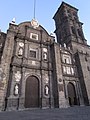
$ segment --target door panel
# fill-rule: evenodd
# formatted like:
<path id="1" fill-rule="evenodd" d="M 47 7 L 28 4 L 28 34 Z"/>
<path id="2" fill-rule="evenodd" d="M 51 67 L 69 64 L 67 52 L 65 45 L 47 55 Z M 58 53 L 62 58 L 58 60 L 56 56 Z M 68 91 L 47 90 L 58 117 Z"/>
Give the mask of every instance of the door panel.
<path id="1" fill-rule="evenodd" d="M 39 82 L 37 78 L 33 76 L 29 76 L 31 77 L 27 78 L 26 83 L 25 97 L 25 106 L 26 108 L 35 107 L 39 107 Z"/>

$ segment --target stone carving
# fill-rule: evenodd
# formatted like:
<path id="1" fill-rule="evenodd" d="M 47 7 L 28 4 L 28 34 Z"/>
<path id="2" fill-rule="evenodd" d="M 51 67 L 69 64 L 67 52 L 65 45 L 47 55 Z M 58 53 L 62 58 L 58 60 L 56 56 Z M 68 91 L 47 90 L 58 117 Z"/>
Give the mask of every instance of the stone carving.
<path id="1" fill-rule="evenodd" d="M 46 60 L 47 60 L 47 48 L 43 48 L 43 59 Z"/>
<path id="2" fill-rule="evenodd" d="M 43 59 L 46 60 L 47 60 L 47 53 L 45 51 L 43 54 Z"/>
<path id="3" fill-rule="evenodd" d="M 4 90 L 6 86 L 6 80 L 2 80 L 4 81 L 0 81 L 0 90 Z"/>
<path id="4" fill-rule="evenodd" d="M 27 72 L 25 73 L 25 77 L 29 75 L 31 73 Z"/>
<path id="5" fill-rule="evenodd" d="M 37 20 L 33 19 L 32 18 L 31 24 L 33 27 L 33 28 L 37 29 L 35 28 L 39 27 L 39 24 Z"/>
<path id="6" fill-rule="evenodd" d="M 6 77 L 5 73 L 4 73 L 2 68 L 1 67 L 0 65 L 0 90 L 4 90 L 6 86 Z"/>
<path id="7" fill-rule="evenodd" d="M 43 48 L 43 51 L 46 52 L 47 52 L 47 48 Z"/>
<path id="8" fill-rule="evenodd" d="M 24 45 L 23 41 L 22 43 L 21 41 L 19 44 L 20 47 L 23 47 Z"/>
<path id="9" fill-rule="evenodd" d="M 44 79 L 46 84 L 50 83 L 49 82 L 48 74 L 45 74 L 45 75 Z"/>
<path id="10" fill-rule="evenodd" d="M 36 65 L 36 62 L 34 61 L 32 61 L 32 65 Z"/>
<path id="11" fill-rule="evenodd" d="M 59 84 L 59 91 L 64 91 L 64 85 L 63 84 Z"/>
<path id="12" fill-rule="evenodd" d="M 64 48 L 66 48 L 66 44 L 64 42 Z"/>
<path id="13" fill-rule="evenodd" d="M 60 77 L 59 80 L 60 84 L 62 81 L 62 79 Z"/>
<path id="14" fill-rule="evenodd" d="M 15 74 L 15 81 L 18 82 L 19 82 L 21 78 L 21 74 L 20 71 L 17 71 Z"/>
<path id="15" fill-rule="evenodd" d="M 48 83 L 49 81 L 48 77 L 46 77 L 45 82 Z"/>
<path id="16" fill-rule="evenodd" d="M 19 48 L 18 55 L 21 56 L 23 55 L 23 48 Z"/>

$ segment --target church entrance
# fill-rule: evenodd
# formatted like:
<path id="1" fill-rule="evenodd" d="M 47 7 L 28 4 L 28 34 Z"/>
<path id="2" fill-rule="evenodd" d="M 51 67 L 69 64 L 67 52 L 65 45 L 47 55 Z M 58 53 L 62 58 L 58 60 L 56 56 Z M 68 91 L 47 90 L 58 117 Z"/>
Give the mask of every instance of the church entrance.
<path id="1" fill-rule="evenodd" d="M 68 93 L 68 97 L 70 106 L 77 105 L 77 99 L 75 90 L 75 86 L 71 83 L 68 83 L 67 87 Z"/>
<path id="2" fill-rule="evenodd" d="M 25 95 L 25 108 L 35 108 L 39 107 L 39 81 L 35 76 L 31 76 L 27 78 L 26 82 Z"/>

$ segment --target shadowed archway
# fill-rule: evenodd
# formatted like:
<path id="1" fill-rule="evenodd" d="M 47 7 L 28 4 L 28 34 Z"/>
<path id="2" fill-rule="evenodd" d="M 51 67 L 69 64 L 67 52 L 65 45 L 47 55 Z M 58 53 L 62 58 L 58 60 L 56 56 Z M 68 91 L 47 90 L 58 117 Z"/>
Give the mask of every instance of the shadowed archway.
<path id="1" fill-rule="evenodd" d="M 77 102 L 77 100 L 75 88 L 74 84 L 69 82 L 67 86 L 68 93 L 68 97 L 70 106 L 77 105 L 78 105 Z"/>

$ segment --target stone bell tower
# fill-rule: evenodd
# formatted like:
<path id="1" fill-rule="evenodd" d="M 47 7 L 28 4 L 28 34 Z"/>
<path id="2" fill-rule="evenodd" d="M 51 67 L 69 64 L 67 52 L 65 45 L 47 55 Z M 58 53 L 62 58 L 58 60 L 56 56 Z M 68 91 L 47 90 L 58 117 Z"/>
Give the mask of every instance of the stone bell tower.
<path id="1" fill-rule="evenodd" d="M 66 45 L 66 47 L 71 49 L 73 51 L 75 59 L 75 63 L 77 67 L 78 75 L 81 86 L 83 96 L 84 100 L 84 104 L 86 105 L 90 104 L 90 86 L 89 88 L 90 82 L 90 46 L 86 44 L 88 43 L 87 42 L 84 36 L 82 27 L 83 23 L 79 21 L 78 13 L 78 9 L 64 2 L 63 1 L 61 5 L 58 9 L 53 18 L 55 21 L 56 28 L 55 32 L 57 37 L 57 42 L 62 45 L 63 47 L 65 43 Z"/>
<path id="2" fill-rule="evenodd" d="M 66 47 L 71 47 L 72 49 L 73 44 L 76 43 L 82 44 L 85 45 L 87 44 L 83 33 L 82 27 L 83 23 L 79 21 L 78 14 L 77 16 L 78 9 L 74 7 L 71 7 L 73 6 L 67 4 L 67 3 L 62 2 L 61 6 L 59 7 L 56 13 L 53 18 L 55 21 L 56 28 L 55 32 L 57 37 L 58 44 L 59 42 L 62 46 L 64 43 L 68 46 Z"/>

